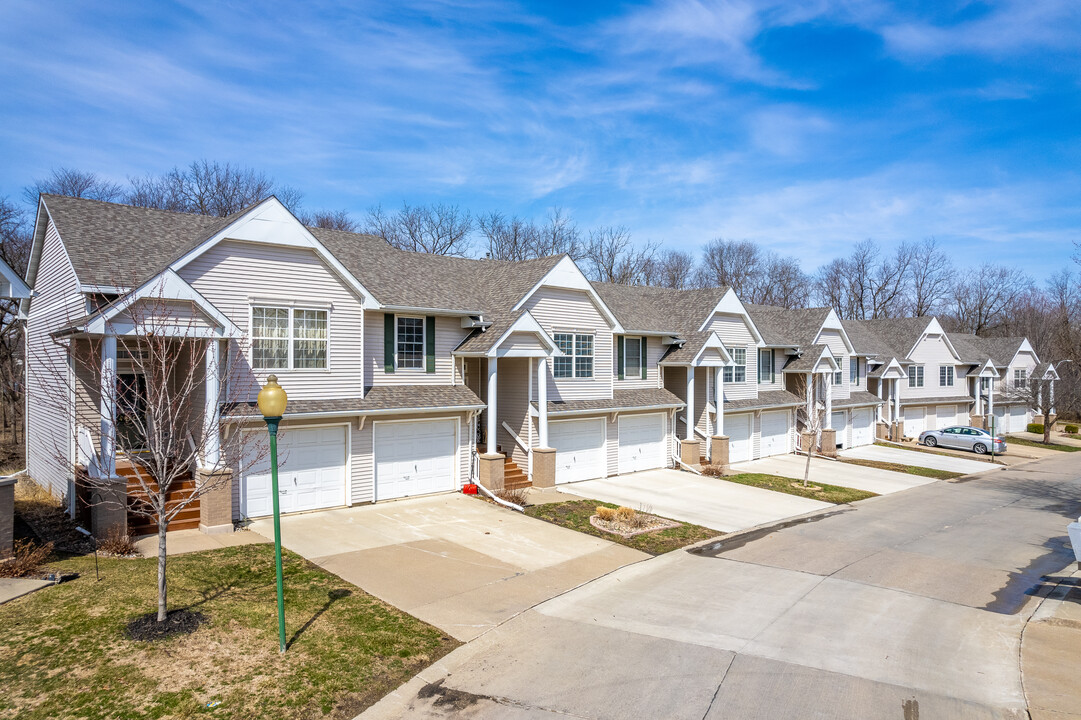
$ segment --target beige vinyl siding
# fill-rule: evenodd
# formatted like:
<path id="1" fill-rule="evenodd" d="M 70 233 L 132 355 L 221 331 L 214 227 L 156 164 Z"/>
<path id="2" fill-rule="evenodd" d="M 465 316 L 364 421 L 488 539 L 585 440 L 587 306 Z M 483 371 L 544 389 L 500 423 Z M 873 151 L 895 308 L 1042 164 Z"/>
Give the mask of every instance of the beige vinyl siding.
<path id="1" fill-rule="evenodd" d="M 515 332 L 505 339 L 499 348 L 499 352 L 520 351 L 546 351 L 547 349 L 534 333 L 527 332 Z"/>
<path id="2" fill-rule="evenodd" d="M 628 376 L 623 380 L 618 380 L 618 352 L 613 351 L 613 371 L 615 379 L 615 389 L 619 390 L 628 389 L 651 388 L 661 387 L 661 376 L 659 362 L 661 357 L 667 349 L 668 345 L 662 345 L 662 337 L 645 337 L 646 351 L 645 355 L 646 367 L 646 378 L 642 379 L 640 373 L 632 377 Z"/>
<path id="3" fill-rule="evenodd" d="M 73 432 L 69 425 L 74 411 L 71 398 L 72 375 L 67 352 L 50 337 L 51 333 L 85 314 L 87 309 L 85 299 L 79 292 L 78 281 L 60 237 L 50 220 L 44 232 L 34 297 L 31 301 L 26 328 L 26 403 L 27 461 L 28 473 L 57 497 L 65 496 L 68 492 L 73 460 L 72 454 Z"/>
<path id="4" fill-rule="evenodd" d="M 724 391 L 726 400 L 750 399 L 757 398 L 758 389 L 757 382 L 757 344 L 742 316 L 716 313 L 706 329 L 715 332 L 727 349 L 744 348 L 747 356 L 746 379 L 744 383 L 726 382 Z"/>
<path id="5" fill-rule="evenodd" d="M 663 387 L 674 394 L 681 400 L 686 401 L 686 368 L 678 366 L 669 366 L 664 369 L 663 378 Z M 684 423 L 680 418 L 685 416 L 685 409 L 678 409 L 675 415 L 676 419 L 674 431 L 679 439 L 685 438 L 686 428 Z"/>
<path id="6" fill-rule="evenodd" d="M 586 292 L 567 289 L 543 287 L 530 298 L 525 307 L 549 335 L 559 332 L 594 334 L 593 378 L 554 378 L 551 371 L 552 361 L 548 359 L 548 396 L 550 401 L 583 399 L 612 398 L 613 374 L 613 335 L 610 327 Z"/>
<path id="7" fill-rule="evenodd" d="M 363 393 L 362 357 L 363 317 L 361 299 L 309 249 L 224 241 L 183 267 L 179 274 L 248 335 L 250 306 L 257 304 L 274 305 L 275 301 L 327 310 L 329 331 L 328 370 L 295 370 L 251 371 L 248 358 L 248 341 L 244 342 L 240 363 L 233 370 L 234 387 L 248 388 L 247 393 L 264 382 L 266 375 L 274 373 L 293 399 L 310 399 L 330 397 L 360 397 Z"/>
<path id="8" fill-rule="evenodd" d="M 699 441 L 700 456 L 703 460 L 706 456 L 706 447 L 709 435 L 707 428 L 708 411 L 707 406 L 707 400 L 710 396 L 708 392 L 712 389 L 713 384 L 709 377 L 711 369 L 706 367 L 695 367 L 694 404 L 695 425 L 701 433 L 695 433 L 695 439 Z"/>
<path id="9" fill-rule="evenodd" d="M 846 348 L 840 331 L 832 329 L 823 329 L 817 338 L 818 344 L 826 344 L 839 364 L 842 375 L 842 384 L 833 386 L 833 400 L 842 400 L 847 399 L 851 396 L 849 354 Z"/>
<path id="10" fill-rule="evenodd" d="M 461 327 L 461 321 L 459 317 L 435 316 L 435 373 L 428 373 L 421 369 L 398 369 L 389 375 L 385 371 L 384 343 L 385 337 L 384 312 L 369 311 L 364 314 L 365 319 L 364 366 L 364 383 L 366 387 L 388 385 L 452 384 L 454 376 L 454 359 L 451 353 L 464 339 L 470 331 Z M 401 316 L 420 317 L 410 313 L 396 313 Z"/>
<path id="11" fill-rule="evenodd" d="M 529 443 L 528 407 L 529 367 L 530 358 L 503 358 L 498 361 L 497 390 L 498 394 L 497 405 L 498 424 L 497 431 L 497 442 L 505 455 L 509 454 L 524 472 L 528 470 L 528 454 L 518 444 L 502 425 L 505 421 L 525 443 Z"/>
<path id="12" fill-rule="evenodd" d="M 920 388 L 910 388 L 906 378 L 898 383 L 902 403 L 909 399 L 931 397 L 948 397 L 953 396 L 964 397 L 968 395 L 967 382 L 959 381 L 958 365 L 943 337 L 938 335 L 925 336 L 917 345 L 909 357 L 914 364 L 924 366 L 924 386 Z M 953 387 L 944 387 L 939 385 L 939 369 L 943 364 L 955 367 L 955 380 Z"/>
<path id="13" fill-rule="evenodd" d="M 773 358 L 773 366 L 774 370 L 772 382 L 766 382 L 758 383 L 757 392 L 763 392 L 780 390 L 784 389 L 784 382 L 782 369 L 787 357 L 784 350 L 774 348 L 769 350 Z M 757 382 L 757 366 L 755 377 Z M 756 352 L 756 365 L 757 363 L 757 349 Z"/>

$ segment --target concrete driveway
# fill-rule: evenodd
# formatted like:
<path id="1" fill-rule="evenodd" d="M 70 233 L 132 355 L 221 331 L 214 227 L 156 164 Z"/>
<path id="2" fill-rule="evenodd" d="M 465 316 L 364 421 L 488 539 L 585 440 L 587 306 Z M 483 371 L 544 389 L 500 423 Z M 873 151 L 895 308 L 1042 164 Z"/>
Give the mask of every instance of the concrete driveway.
<path id="1" fill-rule="evenodd" d="M 646 554 L 597 538 L 563 528 L 459 494 L 447 494 L 351 508 L 287 516 L 281 519 L 283 545 L 375 596 L 435 626 L 459 640 L 468 641 L 534 605 L 630 563 L 647 558 Z M 250 528 L 263 536 L 274 537 L 271 519 L 255 521 Z"/>
<path id="2" fill-rule="evenodd" d="M 1025 695 L 1039 689 L 1044 704 L 1032 707 L 1032 719 L 1077 717 L 1053 712 L 1038 714 L 1037 707 L 1063 712 L 1078 696 L 1075 676 L 1081 653 L 1054 625 L 1045 625 L 1044 653 L 1023 657 L 1021 635 L 1029 641 L 1030 618 L 1072 561 L 1063 526 L 1081 512 L 1081 484 L 1075 464 L 1065 458 L 956 483 L 938 482 L 772 528 L 723 539 L 696 552 L 674 552 L 630 566 L 543 604 L 448 655 L 362 715 L 367 720 L 398 718 L 532 719 L 583 718 L 613 720 L 620 718 L 910 720 L 918 719 L 997 720 L 1028 718 L 1031 700 Z"/>
<path id="3" fill-rule="evenodd" d="M 840 456 L 924 467 L 966 474 L 970 474 L 1002 469 L 1003 466 L 988 462 L 928 452 L 923 452 L 879 445 L 868 445 L 840 451 Z"/>
<path id="4" fill-rule="evenodd" d="M 812 458 L 809 482 L 823 483 L 862 490 L 883 495 L 908 489 L 936 481 L 931 478 L 851 464 L 820 458 Z M 743 472 L 764 473 L 802 480 L 805 470 L 806 456 L 781 455 L 732 465 L 734 470 Z"/>
<path id="5" fill-rule="evenodd" d="M 557 486 L 561 492 L 649 511 L 664 517 L 695 524 L 724 532 L 736 531 L 830 507 L 827 503 L 671 469 L 660 469 Z"/>

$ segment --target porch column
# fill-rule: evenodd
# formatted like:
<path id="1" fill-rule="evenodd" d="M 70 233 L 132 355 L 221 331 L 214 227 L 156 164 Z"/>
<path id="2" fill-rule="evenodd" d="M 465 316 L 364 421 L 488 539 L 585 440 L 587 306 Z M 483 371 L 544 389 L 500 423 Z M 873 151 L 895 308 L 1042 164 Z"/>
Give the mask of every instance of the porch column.
<path id="1" fill-rule="evenodd" d="M 213 338 L 207 341 L 205 360 L 206 368 L 205 391 L 203 464 L 206 469 L 216 469 L 220 461 L 220 438 L 219 415 L 220 387 L 220 345 L 218 340 Z"/>
<path id="2" fill-rule="evenodd" d="M 114 334 L 104 336 L 101 346 L 101 367 L 100 371 L 101 385 L 100 410 L 100 450 L 99 469 L 102 477 L 111 478 L 116 476 L 116 430 L 115 426 L 117 391 L 117 339 Z"/>
<path id="3" fill-rule="evenodd" d="M 718 366 L 715 370 L 715 387 L 716 419 L 716 436 L 725 436 L 724 427 L 724 402 L 723 389 L 724 385 L 723 376 L 723 368 Z"/>
<path id="4" fill-rule="evenodd" d="M 1047 415 L 1048 414 L 1052 416 L 1056 414 L 1055 410 L 1054 389 L 1054 378 L 1049 381 L 1049 398 L 1048 402 L 1049 406 Z M 1045 416 L 1045 422 L 1047 419 Z"/>
<path id="5" fill-rule="evenodd" d="M 538 424 L 538 439 L 539 447 L 544 448 L 549 447 L 548 442 L 548 422 L 547 399 L 547 362 L 546 358 L 542 357 L 537 360 L 536 376 L 537 380 Z"/>
<path id="6" fill-rule="evenodd" d="M 883 400 L 883 385 L 885 381 L 880 378 L 877 385 L 877 395 L 879 400 Z M 883 409 L 883 404 L 879 403 L 877 410 L 877 417 L 879 422 L 884 422 Z"/>
<path id="7" fill-rule="evenodd" d="M 987 407 L 988 420 L 986 427 L 990 428 L 993 427 L 997 428 L 994 424 L 994 407 L 993 403 L 994 385 L 994 378 L 989 378 L 988 400 Z"/>
<path id="8" fill-rule="evenodd" d="M 825 417 L 824 428 L 828 430 L 832 430 L 832 396 L 833 376 L 832 372 L 826 376 L 825 401 Z"/>
<path id="9" fill-rule="evenodd" d="M 978 377 L 976 380 L 976 416 L 983 416 L 982 387 L 982 378 Z"/>
<path id="10" fill-rule="evenodd" d="M 897 378 L 893 379 L 894 402 L 893 422 L 896 422 L 900 420 L 900 408 L 899 385 L 899 379 Z"/>
<path id="11" fill-rule="evenodd" d="M 486 441 L 486 453 L 492 455 L 497 453 L 497 358 L 493 356 L 488 358 L 487 418 Z"/>
<path id="12" fill-rule="evenodd" d="M 694 388 L 695 374 L 694 365 L 689 365 L 687 371 L 687 394 L 686 403 L 687 423 L 686 438 L 689 442 L 695 440 L 694 428 L 695 424 L 694 405 Z"/>

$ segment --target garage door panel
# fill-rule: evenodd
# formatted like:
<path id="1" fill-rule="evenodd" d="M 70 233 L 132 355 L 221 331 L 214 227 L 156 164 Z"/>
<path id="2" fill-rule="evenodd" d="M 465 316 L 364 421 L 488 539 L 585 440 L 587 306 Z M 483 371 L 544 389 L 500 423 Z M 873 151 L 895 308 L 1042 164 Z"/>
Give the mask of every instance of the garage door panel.
<path id="1" fill-rule="evenodd" d="M 278 442 L 279 478 L 279 508 L 282 513 L 299 512 L 346 505 L 346 481 L 347 469 L 346 446 L 346 429 L 343 425 L 313 428 L 290 428 L 281 432 Z M 272 482 L 268 457 L 245 461 L 241 481 L 241 514 L 251 518 L 269 515 L 273 513 Z"/>
<path id="2" fill-rule="evenodd" d="M 376 423 L 374 431 L 375 475 L 375 500 L 381 500 L 455 490 L 455 444 L 457 421 L 448 420 L 414 421 L 395 423 Z"/>
<path id="3" fill-rule="evenodd" d="M 904 434 L 909 437 L 918 437 L 921 432 L 926 428 L 925 423 L 925 407 L 908 407 L 904 409 Z"/>
<path id="4" fill-rule="evenodd" d="M 730 416 L 726 414 L 724 420 L 724 429 L 729 438 L 729 452 L 730 462 L 740 462 L 752 459 L 751 414 L 734 415 Z"/>
<path id="5" fill-rule="evenodd" d="M 851 434 L 853 447 L 872 444 L 874 440 L 873 410 L 867 408 L 860 408 L 852 411 L 852 423 Z"/>
<path id="6" fill-rule="evenodd" d="M 618 420 L 618 473 L 636 472 L 666 466 L 666 444 L 664 415 L 656 412 L 651 414 L 621 416 Z"/>
<path id="7" fill-rule="evenodd" d="M 607 458 L 605 450 L 605 419 L 600 418 L 583 420 L 552 422 L 549 428 L 549 441 L 556 450 L 556 483 L 564 483 L 605 477 L 607 473 Z"/>
<path id="8" fill-rule="evenodd" d="M 760 451 L 762 457 L 784 454 L 788 452 L 787 442 L 788 430 L 788 413 L 784 411 L 776 411 L 772 412 L 763 412 L 761 416 L 761 428 Z"/>

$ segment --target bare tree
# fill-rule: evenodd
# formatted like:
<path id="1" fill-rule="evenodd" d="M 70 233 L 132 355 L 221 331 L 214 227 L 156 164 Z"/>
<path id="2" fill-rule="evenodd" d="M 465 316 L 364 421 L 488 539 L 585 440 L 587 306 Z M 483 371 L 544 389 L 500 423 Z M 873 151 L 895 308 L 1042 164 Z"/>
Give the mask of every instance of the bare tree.
<path id="1" fill-rule="evenodd" d="M 161 176 L 148 175 L 144 177 L 129 179 L 132 189 L 126 198 L 128 203 L 136 206 L 222 217 L 226 217 L 274 195 L 293 212 L 298 212 L 302 194 L 294 188 L 279 185 L 263 172 L 249 168 L 204 159 L 192 162 L 187 168 L 176 168 Z"/>
<path id="2" fill-rule="evenodd" d="M 308 213 L 304 212 L 298 213 L 298 218 L 304 226 L 352 232 L 357 232 L 359 228 L 359 222 L 350 216 L 348 212 L 344 210 L 333 211 L 327 210 L 323 210 Z"/>
<path id="3" fill-rule="evenodd" d="M 19 315 L 19 301 L 4 298 L 0 298 L 0 421 L 5 432 L 10 430 L 12 445 L 19 448 L 22 413 L 23 364 L 20 355 L 24 334 L 24 325 Z M 28 263 L 32 240 L 25 213 L 6 198 L 0 198 L 0 257 L 17 272 L 24 274 Z"/>
<path id="4" fill-rule="evenodd" d="M 645 283 L 674 289 L 685 289 L 701 286 L 702 275 L 693 256 L 686 252 L 669 249 L 658 253 L 647 265 L 645 272 Z"/>
<path id="5" fill-rule="evenodd" d="M 819 407 L 812 380 L 808 383 L 808 376 L 799 375 L 794 382 L 794 392 L 805 402 L 797 410 L 797 426 L 802 428 L 800 432 L 804 442 L 806 457 L 803 486 L 807 487 L 809 479 L 811 460 L 817 446 L 818 439 L 824 426 L 824 409 Z"/>
<path id="6" fill-rule="evenodd" d="M 223 437 L 215 423 L 205 426 L 209 344 L 220 342 L 207 334 L 194 303 L 167 298 L 160 285 L 150 289 L 104 326 L 104 335 L 69 334 L 40 352 L 65 354 L 71 365 L 39 362 L 40 369 L 56 368 L 42 401 L 67 417 L 74 397 L 73 438 L 83 470 L 77 474 L 95 504 L 116 506 L 156 527 L 158 540 L 158 622 L 167 615 L 167 532 L 171 523 L 186 509 L 223 487 L 229 480 L 221 471 L 236 467 L 241 456 L 258 459 L 266 451 L 252 433 L 235 432 Z M 237 372 L 224 379 L 223 366 L 240 365 L 223 361 L 208 370 L 221 377 L 219 399 L 247 400 L 254 392 L 250 379 Z M 112 367 L 102 361 L 107 336 L 115 337 L 117 366 Z M 54 460 L 62 465 L 69 462 L 68 442 L 64 439 L 54 450 Z M 115 483 L 117 475 L 126 478 L 129 490 L 117 498 Z M 116 402 L 101 400 L 111 394 Z"/>
<path id="7" fill-rule="evenodd" d="M 952 314 L 958 331 L 981 335 L 1000 327 L 1005 321 L 1005 317 L 1013 297 L 1031 286 L 1032 282 L 1020 269 L 989 264 L 983 264 L 976 269 L 964 273 L 954 285 L 952 296 Z"/>
<path id="8" fill-rule="evenodd" d="M 749 302 L 755 302 L 752 290 L 760 284 L 760 279 L 763 273 L 763 260 L 762 253 L 756 244 L 748 240 L 740 241 L 717 238 L 706 245 L 703 254 L 703 271 L 710 285 L 731 287 L 738 296 Z"/>
<path id="9" fill-rule="evenodd" d="M 812 290 L 812 280 L 803 270 L 798 261 L 793 258 L 782 257 L 774 253 L 767 253 L 766 258 L 766 270 L 761 283 L 756 290 L 759 298 L 757 302 L 789 309 L 806 307 L 810 301 Z"/>
<path id="10" fill-rule="evenodd" d="M 456 205 L 438 204 L 415 206 L 403 203 L 402 209 L 390 215 L 379 206 L 370 209 L 363 227 L 365 232 L 381 237 L 394 247 L 410 251 L 444 255 L 465 256 L 470 248 L 470 233 L 473 227 L 473 220 L 468 211 L 463 211 Z"/>
<path id="11" fill-rule="evenodd" d="M 856 245 L 849 257 L 834 260 L 819 270 L 816 279 L 816 289 L 820 301 L 833 307 L 844 319 L 872 319 L 892 317 L 902 314 L 910 280 L 916 261 L 916 248 L 910 243 L 900 243 L 891 254 L 883 256 L 877 243 L 869 239 Z"/>
<path id="12" fill-rule="evenodd" d="M 909 313 L 918 317 L 933 315 L 948 299 L 955 280 L 956 271 L 949 255 L 939 247 L 934 236 L 925 239 L 914 248 L 916 258 L 911 267 L 911 296 L 909 304 Z"/>
<path id="13" fill-rule="evenodd" d="M 95 173 L 61 167 L 53 170 L 47 178 L 38 180 L 24 189 L 24 195 L 28 202 L 36 206 L 39 194 L 54 194 L 112 202 L 122 201 L 126 195 L 123 185 L 110 181 Z"/>
<path id="14" fill-rule="evenodd" d="M 1051 381 L 1035 377 L 1027 377 L 1023 384 L 1015 384 L 1011 378 L 999 385 L 999 392 L 1008 403 L 1024 403 L 1025 407 L 1044 417 L 1043 430 L 1043 443 L 1050 445 L 1051 423 L 1047 422 L 1052 404 Z"/>
<path id="15" fill-rule="evenodd" d="M 536 252 L 538 229 L 532 221 L 524 220 L 515 216 L 508 219 L 501 213 L 494 211 L 477 218 L 477 226 L 487 243 L 486 257 L 495 260 L 522 260 L 537 257 Z"/>
<path id="16" fill-rule="evenodd" d="M 626 227 L 605 227 L 590 231 L 584 257 L 588 269 L 587 274 L 595 281 L 623 284 L 644 284 L 651 264 L 658 248 L 658 243 L 650 243 L 640 246 L 634 244 Z"/>

